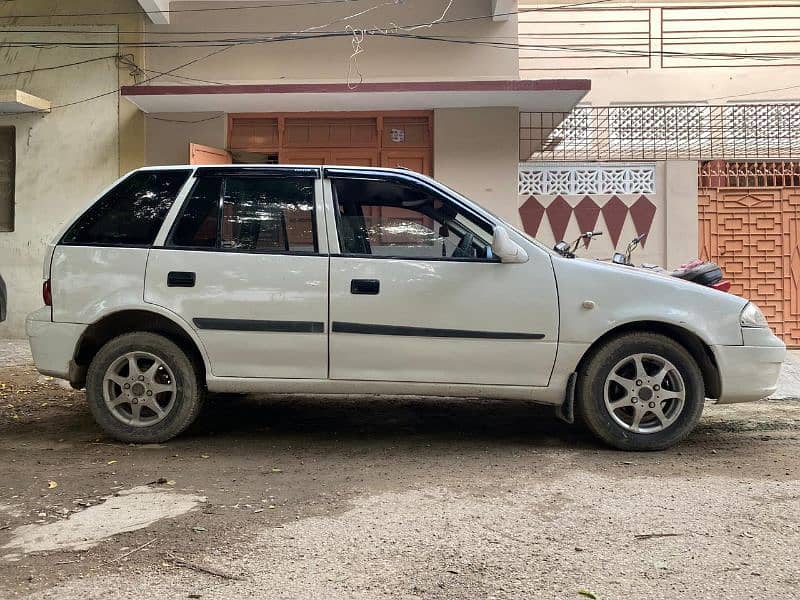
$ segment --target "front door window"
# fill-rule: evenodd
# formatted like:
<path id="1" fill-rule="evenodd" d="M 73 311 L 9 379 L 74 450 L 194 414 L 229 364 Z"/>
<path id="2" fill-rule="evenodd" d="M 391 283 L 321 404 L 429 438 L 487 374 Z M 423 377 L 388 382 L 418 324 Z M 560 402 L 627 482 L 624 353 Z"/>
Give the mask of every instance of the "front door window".
<path id="1" fill-rule="evenodd" d="M 342 178 L 333 181 L 340 249 L 343 254 L 418 259 L 491 260 L 491 226 L 465 211 L 447 199 L 433 194 L 421 187 L 383 180 Z"/>

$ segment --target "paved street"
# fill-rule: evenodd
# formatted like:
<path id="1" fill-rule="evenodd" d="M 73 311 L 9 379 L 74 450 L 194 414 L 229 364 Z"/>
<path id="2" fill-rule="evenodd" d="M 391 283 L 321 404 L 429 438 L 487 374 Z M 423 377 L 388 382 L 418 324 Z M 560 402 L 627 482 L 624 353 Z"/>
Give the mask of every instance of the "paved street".
<path id="1" fill-rule="evenodd" d="M 116 443 L 101 435 L 88 414 L 82 395 L 34 372 L 23 344 L 2 343 L 0 350 L 0 538 L 0 598 L 365 598 L 581 598 L 580 591 L 602 598 L 778 598 L 800 590 L 794 550 L 800 545 L 800 401 L 774 400 L 733 407 L 709 406 L 697 430 L 680 447 L 663 453 L 631 454 L 608 450 L 580 431 L 555 420 L 548 409 L 522 403 L 409 398 L 217 398 L 190 433 L 167 444 L 136 446 Z M 790 396 L 799 379 L 793 363 L 779 395 Z"/>

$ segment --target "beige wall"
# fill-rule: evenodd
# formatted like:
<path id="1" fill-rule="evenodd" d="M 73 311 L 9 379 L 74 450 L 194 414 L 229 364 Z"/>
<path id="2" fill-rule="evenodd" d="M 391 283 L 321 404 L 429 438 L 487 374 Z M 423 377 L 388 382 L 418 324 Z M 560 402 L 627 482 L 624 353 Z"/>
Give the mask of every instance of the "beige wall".
<path id="1" fill-rule="evenodd" d="M 45 247 L 58 229 L 104 187 L 116 179 L 121 172 L 142 164 L 144 159 L 143 119 L 139 113 L 126 103 L 120 104 L 116 92 L 91 101 L 53 110 L 48 114 L 1 115 L 0 125 L 16 127 L 15 228 L 13 232 L 0 232 L 0 271 L 7 283 L 9 298 L 8 320 L 0 326 L 0 337 L 24 335 L 24 315 L 41 305 L 42 260 Z M 113 58 L 80 65 L 1 78 L 2 89 L 20 89 L 51 101 L 56 106 L 106 93 L 129 81 L 128 69 L 120 70 Z M 70 39 L 116 42 L 135 39 L 142 25 L 140 16 L 132 15 L 102 18 L 90 17 L 66 19 L 26 19 L 20 28 L 45 30 L 40 33 L 5 31 L 1 35 L 4 41 L 44 42 Z M 114 55 L 117 47 L 93 48 L 45 47 L 38 48 L 7 47 L 0 51 L 5 72 L 37 69 Z M 79 1 L 69 3 L 69 12 L 117 12 L 138 11 L 136 0 L 113 0 L 104 3 Z M 53 12 L 53 2 L 31 1 L 2 4 L 0 15 L 25 14 L 47 14 Z M 75 35 L 68 33 L 70 29 L 94 32 Z"/>
<path id="2" fill-rule="evenodd" d="M 146 145 L 145 152 L 146 165 L 161 165 L 184 164 L 189 162 L 188 145 L 194 143 L 221 148 L 226 148 L 226 116 L 218 113 L 153 113 L 145 116 Z"/>
<path id="3" fill-rule="evenodd" d="M 521 79 L 537 79 L 553 75 L 592 79 L 592 89 L 582 103 L 595 105 L 665 103 L 702 103 L 719 104 L 731 101 L 799 101 L 800 88 L 792 86 L 800 75 L 800 67 L 790 55 L 783 59 L 723 58 L 720 54 L 800 53 L 800 39 L 785 28 L 800 19 L 800 7 L 760 5 L 751 1 L 724 0 L 695 2 L 673 0 L 649 1 L 631 0 L 584 7 L 580 10 L 529 11 L 520 18 L 519 32 L 521 44 L 537 45 L 537 49 L 523 49 L 520 54 Z M 562 3 L 520 0 L 520 7 L 527 8 L 558 6 Z M 665 57 L 661 58 L 662 24 L 665 30 Z M 653 56 L 634 56 L 649 49 Z M 708 44 L 696 39 L 703 36 Z"/>
<path id="4" fill-rule="evenodd" d="M 637 249 L 633 257 L 636 264 L 649 263 L 674 268 L 698 256 L 697 165 L 696 161 L 660 161 L 653 163 L 640 163 L 644 166 L 655 166 L 654 192 L 616 193 L 597 194 L 592 192 L 535 194 L 535 200 L 546 208 L 560 195 L 573 208 L 588 196 L 601 208 L 615 196 L 630 208 L 644 195 L 656 208 L 644 247 Z M 592 240 L 588 250 L 581 246 L 578 251 L 578 256 L 609 259 L 614 251 L 624 251 L 629 241 L 638 234 L 631 214 L 626 216 L 616 248 L 609 234 L 609 228 L 601 212 L 595 226 L 595 230 L 603 231 L 603 235 Z M 529 232 L 548 247 L 552 247 L 556 242 L 548 216 L 544 214 L 537 232 Z M 564 238 L 571 243 L 582 233 L 574 213 L 570 217 Z M 557 169 L 564 167 L 591 170 L 598 164 L 584 163 L 540 163 L 545 167 Z M 522 206 L 530 199 L 530 193 L 518 196 L 518 206 Z M 623 166 L 615 163 L 597 163 L 603 166 Z M 639 163 L 624 163 L 635 166 Z"/>
<path id="5" fill-rule="evenodd" d="M 515 224 L 519 224 L 519 217 L 516 209 L 518 148 L 518 112 L 516 108 L 500 107 L 494 108 L 460 109 L 439 109 L 434 111 L 434 174 L 435 178 L 486 207 L 493 212 Z"/>
<path id="6" fill-rule="evenodd" d="M 398 3 L 366 2 L 338 3 L 250 10 L 179 12 L 171 14 L 171 25 L 148 25 L 148 40 L 177 38 L 164 33 L 183 31 L 238 31 L 255 32 L 237 37 L 275 37 L 274 32 L 290 32 L 315 27 L 314 32 L 344 31 L 347 24 L 358 29 L 390 28 L 391 24 L 410 25 L 432 21 L 441 16 L 445 1 L 406 0 Z M 358 66 L 366 81 L 489 79 L 517 79 L 519 74 L 516 52 L 463 44 L 388 38 L 380 35 L 367 35 L 361 46 L 363 52 L 358 57 Z M 351 36 L 324 39 L 241 45 L 181 69 L 178 75 L 225 83 L 299 81 L 345 81 L 347 76 L 348 59 L 353 52 Z M 516 17 L 498 22 L 489 19 L 473 20 L 413 30 L 412 34 L 462 37 L 497 36 L 513 40 L 517 34 Z M 211 48 L 161 49 L 148 49 L 147 60 L 148 68 L 163 72 L 215 50 Z M 446 20 L 489 14 L 489 0 L 457 0 L 447 15 Z M 207 8 L 225 5 L 217 2 L 176 2 L 171 7 L 180 9 Z M 378 7 L 357 18 L 344 20 L 348 16 L 374 6 Z M 198 83 L 167 76 L 160 80 L 166 82 Z M 192 39 L 221 37 L 197 34 Z"/>
<path id="7" fill-rule="evenodd" d="M 665 207 L 665 229 L 668 234 L 665 238 L 665 262 L 673 268 L 697 257 L 699 249 L 698 232 L 698 163 L 694 161 L 675 161 L 665 162 L 663 181 L 667 201 Z"/>

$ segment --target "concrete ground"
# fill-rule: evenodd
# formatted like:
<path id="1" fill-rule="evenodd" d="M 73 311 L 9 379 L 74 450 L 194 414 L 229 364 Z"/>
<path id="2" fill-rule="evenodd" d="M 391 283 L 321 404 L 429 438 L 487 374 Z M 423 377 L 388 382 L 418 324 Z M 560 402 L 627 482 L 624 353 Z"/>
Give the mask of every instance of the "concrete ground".
<path id="1" fill-rule="evenodd" d="M 35 373 L 24 345 L 0 342 L 0 598 L 200 598 L 217 599 L 262 598 L 676 598 L 785 598 L 800 594 L 796 549 L 800 544 L 800 356 L 790 356 L 776 399 L 738 406 L 708 406 L 695 433 L 675 450 L 635 455 L 608 450 L 582 431 L 554 419 L 551 410 L 523 403 L 452 399 L 256 397 L 215 399 L 196 428 L 168 444 L 138 446 L 115 443 L 101 435 L 89 416 L 83 395 Z"/>

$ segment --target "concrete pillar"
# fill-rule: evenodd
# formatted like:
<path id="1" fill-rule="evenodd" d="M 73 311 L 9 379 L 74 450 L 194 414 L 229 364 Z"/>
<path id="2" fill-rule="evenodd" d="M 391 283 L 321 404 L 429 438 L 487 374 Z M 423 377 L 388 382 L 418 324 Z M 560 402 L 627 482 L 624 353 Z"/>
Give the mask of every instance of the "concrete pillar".
<path id="1" fill-rule="evenodd" d="M 674 268 L 697 256 L 699 246 L 698 237 L 699 223 L 698 212 L 697 161 L 672 160 L 664 162 L 663 179 L 665 215 L 665 255 L 667 268 Z"/>
<path id="2" fill-rule="evenodd" d="M 518 212 L 519 113 L 517 108 L 501 107 L 436 109 L 434 113 L 434 177 L 514 224 L 520 224 Z"/>

